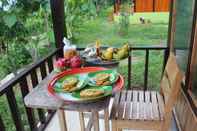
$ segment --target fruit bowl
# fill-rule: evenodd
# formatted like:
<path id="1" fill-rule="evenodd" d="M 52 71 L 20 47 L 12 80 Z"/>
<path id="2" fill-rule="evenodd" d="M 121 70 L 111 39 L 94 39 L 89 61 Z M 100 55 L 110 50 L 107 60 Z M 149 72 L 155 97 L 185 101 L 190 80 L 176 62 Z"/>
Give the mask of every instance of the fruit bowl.
<path id="1" fill-rule="evenodd" d="M 107 61 L 109 60 L 103 60 L 100 58 L 93 58 L 89 59 L 85 59 L 85 64 L 84 62 L 85 66 L 96 66 L 109 68 L 114 67 L 118 67 L 119 63 L 119 61 L 113 60 Z"/>
<path id="2" fill-rule="evenodd" d="M 97 48 L 93 46 L 85 49 L 83 53 L 82 51 L 82 56 L 85 60 L 85 65 L 88 66 L 96 66 L 113 67 L 117 67 L 119 65 L 119 61 L 120 61 L 128 57 L 129 53 L 129 46 L 128 44 L 124 44 L 123 46 L 119 48 L 113 47 L 99 47 Z"/>

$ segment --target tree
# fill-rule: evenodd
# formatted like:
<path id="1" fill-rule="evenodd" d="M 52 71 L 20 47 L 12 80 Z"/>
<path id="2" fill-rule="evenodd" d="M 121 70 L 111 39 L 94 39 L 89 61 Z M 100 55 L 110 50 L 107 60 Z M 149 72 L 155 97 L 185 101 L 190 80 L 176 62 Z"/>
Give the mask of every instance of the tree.
<path id="1" fill-rule="evenodd" d="M 0 66 L 0 78 L 4 76 L 9 73 L 13 72 L 16 76 L 17 73 L 17 70 L 25 65 L 29 64 L 31 61 L 31 56 L 30 54 L 24 46 L 24 44 L 19 44 L 13 43 L 11 48 L 10 48 L 8 53 L 6 54 L 1 56 L 0 63 L 1 63 Z"/>
<path id="2" fill-rule="evenodd" d="M 0 62 L 0 75 L 1 77 L 6 75 L 7 73 L 14 72 L 16 73 L 16 70 L 28 64 L 32 61 L 32 57 L 28 51 L 27 49 L 28 45 L 34 44 L 31 39 L 30 39 L 32 35 L 37 36 L 35 35 L 40 35 L 41 32 L 48 32 L 49 25 L 48 22 L 50 12 L 49 9 L 48 4 L 46 0 L 33 0 L 29 1 L 23 0 L 15 0 L 11 1 L 5 0 L 1 0 L 0 5 L 0 47 L 5 47 L 3 46 L 8 45 L 8 50 L 7 54 L 0 54 L 1 59 Z M 35 19 L 30 19 L 33 18 Z"/>

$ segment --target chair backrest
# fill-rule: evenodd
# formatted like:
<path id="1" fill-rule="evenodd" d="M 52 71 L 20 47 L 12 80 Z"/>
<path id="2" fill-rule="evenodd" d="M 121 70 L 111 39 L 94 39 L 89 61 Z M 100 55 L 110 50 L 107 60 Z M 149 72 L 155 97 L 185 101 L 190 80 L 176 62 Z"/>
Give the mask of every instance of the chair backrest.
<path id="1" fill-rule="evenodd" d="M 162 80 L 161 81 L 161 93 L 163 96 L 164 97 L 165 107 L 164 106 L 165 113 L 170 113 L 172 110 L 177 98 L 178 94 L 180 90 L 181 84 L 183 77 L 183 75 L 178 66 L 176 61 L 176 57 L 175 57 L 174 53 L 170 52 L 170 54 L 164 71 Z"/>

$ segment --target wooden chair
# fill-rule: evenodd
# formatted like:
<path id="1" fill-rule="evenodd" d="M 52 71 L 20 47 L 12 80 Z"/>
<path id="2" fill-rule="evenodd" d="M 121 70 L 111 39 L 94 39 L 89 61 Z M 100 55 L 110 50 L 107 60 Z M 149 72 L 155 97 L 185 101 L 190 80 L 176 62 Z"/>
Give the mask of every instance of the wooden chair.
<path id="1" fill-rule="evenodd" d="M 173 53 L 170 53 L 170 54 L 161 82 L 161 88 L 160 92 L 152 91 L 142 91 L 134 90 L 122 91 L 116 94 L 114 99 L 114 103 L 113 103 L 110 117 L 112 121 L 112 131 L 120 131 L 123 129 L 146 130 L 151 130 L 168 131 L 170 127 L 172 114 L 172 110 L 176 100 L 178 92 L 179 92 L 181 82 L 183 78 L 183 76 L 177 65 L 176 60 L 176 59 Z"/>

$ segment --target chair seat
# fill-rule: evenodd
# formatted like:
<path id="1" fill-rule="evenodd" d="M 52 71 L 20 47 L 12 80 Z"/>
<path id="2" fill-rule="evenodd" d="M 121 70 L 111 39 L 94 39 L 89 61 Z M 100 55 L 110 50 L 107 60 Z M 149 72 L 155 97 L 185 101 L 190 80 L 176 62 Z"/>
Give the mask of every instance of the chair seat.
<path id="1" fill-rule="evenodd" d="M 114 102 L 112 106 L 111 114 L 110 116 L 112 120 L 144 120 L 142 121 L 150 120 L 154 120 L 159 121 L 163 120 L 164 116 L 164 103 L 163 98 L 160 94 L 159 92 L 153 91 L 145 91 L 131 90 L 127 91 L 122 91 L 116 94 L 115 97 Z"/>

